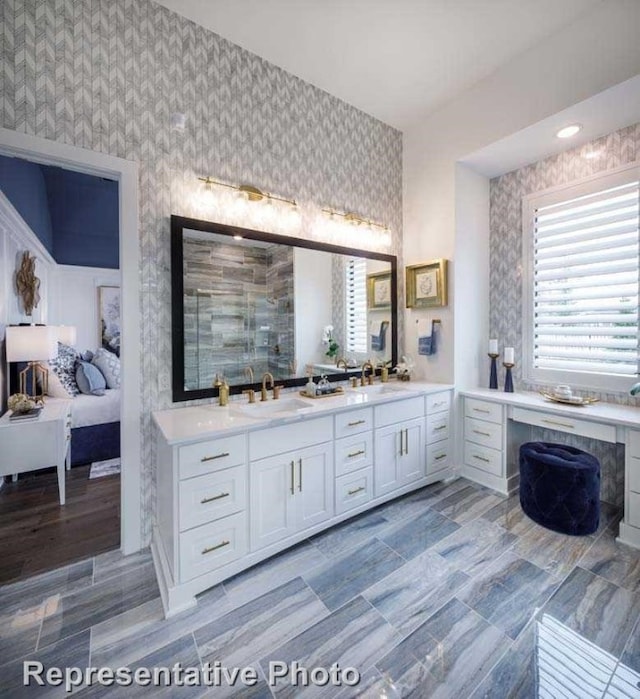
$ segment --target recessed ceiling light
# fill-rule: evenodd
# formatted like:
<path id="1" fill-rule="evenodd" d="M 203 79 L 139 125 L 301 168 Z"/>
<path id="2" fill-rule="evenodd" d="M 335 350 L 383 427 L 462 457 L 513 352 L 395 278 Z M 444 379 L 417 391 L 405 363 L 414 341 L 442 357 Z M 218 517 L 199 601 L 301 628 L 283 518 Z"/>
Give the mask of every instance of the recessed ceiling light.
<path id="1" fill-rule="evenodd" d="M 559 138 L 569 138 L 575 135 L 581 130 L 582 126 L 579 124 L 573 124 L 565 127 L 559 130 L 555 135 Z"/>

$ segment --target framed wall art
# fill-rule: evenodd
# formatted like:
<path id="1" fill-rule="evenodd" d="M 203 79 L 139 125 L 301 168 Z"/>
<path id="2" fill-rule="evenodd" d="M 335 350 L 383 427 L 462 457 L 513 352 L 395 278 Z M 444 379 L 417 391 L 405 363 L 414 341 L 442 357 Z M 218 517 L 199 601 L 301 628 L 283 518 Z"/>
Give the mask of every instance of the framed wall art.
<path id="1" fill-rule="evenodd" d="M 406 267 L 406 308 L 426 308 L 447 306 L 448 300 L 447 296 L 448 282 L 448 261 L 442 258 L 433 261 Z"/>
<path id="2" fill-rule="evenodd" d="M 114 286 L 98 286 L 98 302 L 99 342 L 100 346 L 120 356 L 120 336 L 121 332 L 120 299 L 120 287 Z"/>
<path id="3" fill-rule="evenodd" d="M 388 309 L 391 305 L 391 277 L 390 273 L 384 272 L 380 273 L 367 275 L 367 306 L 369 310 L 378 309 Z"/>

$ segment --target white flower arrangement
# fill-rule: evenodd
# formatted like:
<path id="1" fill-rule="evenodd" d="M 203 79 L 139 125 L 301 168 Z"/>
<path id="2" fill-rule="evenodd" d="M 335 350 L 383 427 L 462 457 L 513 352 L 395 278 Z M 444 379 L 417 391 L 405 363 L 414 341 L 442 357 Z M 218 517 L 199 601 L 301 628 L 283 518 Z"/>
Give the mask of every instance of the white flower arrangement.
<path id="1" fill-rule="evenodd" d="M 17 393 L 10 396 L 8 400 L 8 406 L 10 410 L 15 413 L 20 413 L 27 412 L 36 407 L 36 403 L 25 394 Z"/>

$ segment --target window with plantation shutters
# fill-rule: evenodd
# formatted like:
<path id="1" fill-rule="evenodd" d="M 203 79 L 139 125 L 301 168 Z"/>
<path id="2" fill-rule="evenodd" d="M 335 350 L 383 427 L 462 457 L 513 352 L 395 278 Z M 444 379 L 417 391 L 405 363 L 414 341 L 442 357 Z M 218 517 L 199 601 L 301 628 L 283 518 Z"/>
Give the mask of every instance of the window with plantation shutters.
<path id="1" fill-rule="evenodd" d="M 345 265 L 346 309 L 346 352 L 363 353 L 367 352 L 366 269 L 367 260 L 363 258 L 350 258 Z"/>
<path id="2" fill-rule="evenodd" d="M 535 381 L 554 381 L 603 390 L 626 390 L 638 373 L 639 231 L 639 195 L 638 168 L 634 167 L 572 186 L 525 198 L 524 212 L 525 241 L 528 245 L 529 257 L 525 317 L 525 352 L 529 378 Z"/>

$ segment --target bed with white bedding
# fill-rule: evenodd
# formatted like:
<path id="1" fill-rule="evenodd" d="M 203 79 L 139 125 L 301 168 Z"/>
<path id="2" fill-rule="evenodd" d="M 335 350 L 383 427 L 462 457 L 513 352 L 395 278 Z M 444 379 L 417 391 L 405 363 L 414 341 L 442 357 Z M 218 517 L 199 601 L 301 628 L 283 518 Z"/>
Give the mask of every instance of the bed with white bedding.
<path id="1" fill-rule="evenodd" d="M 103 396 L 80 394 L 73 398 L 71 416 L 72 421 L 71 448 L 71 462 L 72 466 L 120 457 L 120 389 L 107 389 Z"/>

